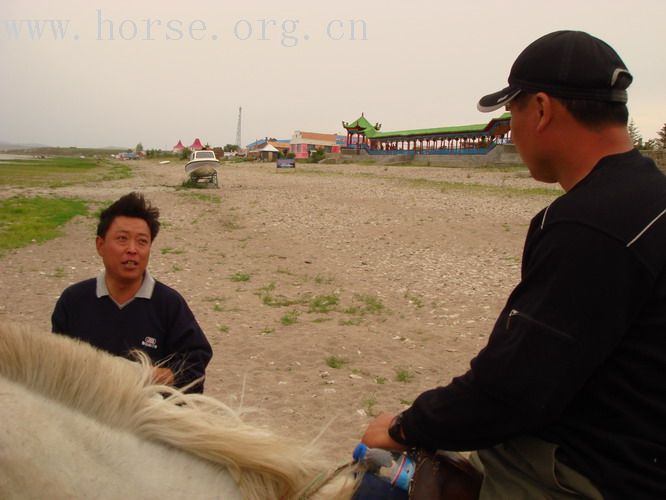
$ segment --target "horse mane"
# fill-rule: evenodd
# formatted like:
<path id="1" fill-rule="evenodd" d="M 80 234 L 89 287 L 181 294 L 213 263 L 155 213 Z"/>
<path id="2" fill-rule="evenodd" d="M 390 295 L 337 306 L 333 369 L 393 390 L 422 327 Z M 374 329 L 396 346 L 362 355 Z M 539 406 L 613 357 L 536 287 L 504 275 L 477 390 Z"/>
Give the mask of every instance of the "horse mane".
<path id="1" fill-rule="evenodd" d="M 0 325 L 0 375 L 48 398 L 86 415 L 102 424 L 127 431 L 145 439 L 165 444 L 225 467 L 237 483 L 244 498 L 310 498 L 310 492 L 331 472 L 329 461 L 319 454 L 313 444 L 304 445 L 243 422 L 239 413 L 214 398 L 198 394 L 186 394 L 177 389 L 153 383 L 151 363 L 146 355 L 140 356 L 138 364 L 99 350 L 86 343 L 60 335 L 35 333 L 20 325 Z M 349 498 L 355 486 L 351 473 L 339 476 L 322 487 L 311 498 Z"/>

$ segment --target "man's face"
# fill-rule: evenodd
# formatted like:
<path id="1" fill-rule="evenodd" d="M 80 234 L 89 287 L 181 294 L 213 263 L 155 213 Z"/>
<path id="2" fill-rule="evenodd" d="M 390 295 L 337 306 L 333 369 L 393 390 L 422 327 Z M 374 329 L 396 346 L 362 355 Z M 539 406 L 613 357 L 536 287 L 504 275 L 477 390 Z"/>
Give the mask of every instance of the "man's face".
<path id="1" fill-rule="evenodd" d="M 140 283 L 149 261 L 151 246 L 152 242 L 149 227 L 146 221 L 140 218 L 117 216 L 113 220 L 104 238 L 97 236 L 96 245 L 98 253 L 102 258 L 107 274 L 107 278 L 124 284 Z"/>
<path id="2" fill-rule="evenodd" d="M 535 180 L 546 182 L 556 182 L 557 178 L 553 174 L 549 159 L 546 150 L 543 136 L 538 134 L 539 121 L 542 116 L 540 110 L 539 95 L 529 94 L 518 94 L 520 95 L 506 106 L 507 110 L 511 112 L 511 138 L 519 154 Z"/>
<path id="3" fill-rule="evenodd" d="M 528 123 L 529 112 L 528 108 L 530 96 L 523 93 L 521 93 L 512 101 L 506 106 L 506 110 L 511 112 L 511 121 L 510 125 L 511 131 L 511 139 L 524 162 L 529 166 L 530 164 L 528 151 L 529 143 L 529 121 Z"/>

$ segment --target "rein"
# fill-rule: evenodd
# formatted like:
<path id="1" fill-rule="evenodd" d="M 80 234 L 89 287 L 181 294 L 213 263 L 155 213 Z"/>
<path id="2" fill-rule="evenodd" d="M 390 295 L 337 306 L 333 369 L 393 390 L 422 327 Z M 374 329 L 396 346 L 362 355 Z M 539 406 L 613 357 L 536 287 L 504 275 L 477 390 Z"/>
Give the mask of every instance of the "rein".
<path id="1" fill-rule="evenodd" d="M 298 500 L 306 500 L 310 498 L 333 479 L 339 475 L 344 470 L 353 466 L 356 462 L 350 461 L 339 466 L 332 471 L 319 473 L 307 486 L 302 493 L 298 496 Z"/>

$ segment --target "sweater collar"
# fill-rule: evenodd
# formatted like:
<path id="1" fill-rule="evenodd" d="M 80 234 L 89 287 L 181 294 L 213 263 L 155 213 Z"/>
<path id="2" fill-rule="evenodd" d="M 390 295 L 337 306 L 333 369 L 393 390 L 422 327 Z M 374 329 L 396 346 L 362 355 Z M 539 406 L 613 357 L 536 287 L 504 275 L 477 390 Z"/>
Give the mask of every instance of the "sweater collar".
<path id="1" fill-rule="evenodd" d="M 144 278 L 141 286 L 135 295 L 131 300 L 124 304 L 125 305 L 136 298 L 151 299 L 155 285 L 155 281 L 148 271 L 147 269 L 144 274 Z M 96 295 L 98 299 L 104 296 L 110 296 L 105 280 L 106 271 L 102 270 L 96 279 Z"/>

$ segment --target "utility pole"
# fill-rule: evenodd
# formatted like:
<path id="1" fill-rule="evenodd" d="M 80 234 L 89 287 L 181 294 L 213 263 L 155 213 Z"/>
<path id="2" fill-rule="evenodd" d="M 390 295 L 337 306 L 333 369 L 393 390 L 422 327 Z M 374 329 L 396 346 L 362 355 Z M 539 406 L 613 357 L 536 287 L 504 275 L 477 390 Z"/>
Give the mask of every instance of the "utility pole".
<path id="1" fill-rule="evenodd" d="M 242 107 L 239 107 L 238 118 L 236 136 L 236 145 L 237 145 L 240 150 L 241 148 L 241 125 L 242 111 Z"/>

